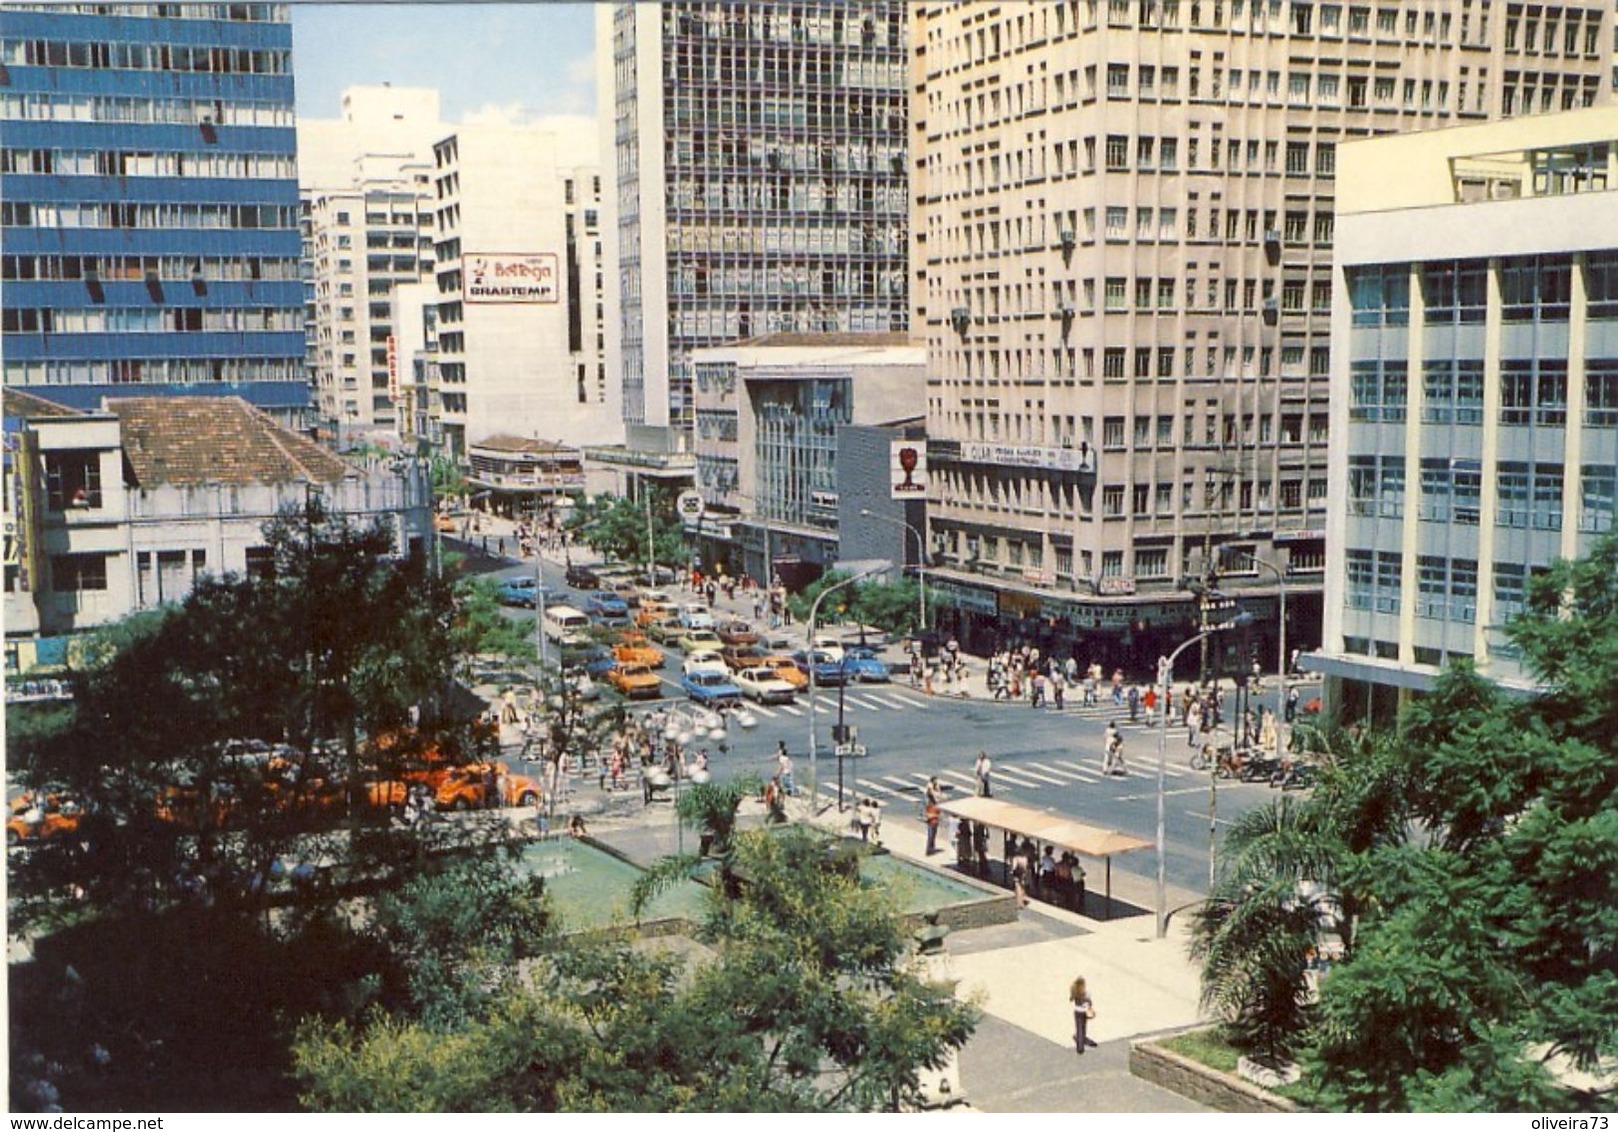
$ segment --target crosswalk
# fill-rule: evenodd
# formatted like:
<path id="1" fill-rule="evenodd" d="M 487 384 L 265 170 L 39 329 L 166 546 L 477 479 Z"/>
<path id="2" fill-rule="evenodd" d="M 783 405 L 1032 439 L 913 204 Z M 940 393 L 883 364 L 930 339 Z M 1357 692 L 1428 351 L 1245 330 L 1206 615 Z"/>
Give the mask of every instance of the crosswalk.
<path id="1" fill-rule="evenodd" d="M 1101 771 L 1099 758 L 1089 762 L 1045 756 L 1039 759 L 1013 762 L 997 758 L 991 774 L 991 784 L 996 796 L 1016 795 L 1020 792 L 1034 793 L 1047 788 L 1083 784 L 1141 782 L 1156 775 L 1155 755 L 1147 765 L 1131 765 L 1125 776 L 1106 776 Z M 922 772 L 872 773 L 862 775 L 856 773 L 854 783 L 856 790 L 882 798 L 919 801 L 929 776 Z M 967 771 L 947 769 L 937 774 L 941 782 L 948 784 L 956 795 L 976 793 L 976 778 Z M 1193 770 L 1183 762 L 1169 762 L 1165 768 L 1166 777 L 1172 780 L 1183 780 L 1185 784 L 1206 782 L 1206 773 Z"/>
<path id="2" fill-rule="evenodd" d="M 907 694 L 894 689 L 873 690 L 862 686 L 858 691 L 846 690 L 842 697 L 845 713 L 849 709 L 860 711 L 927 710 L 936 705 L 921 697 Z M 789 716 L 807 718 L 810 708 L 806 697 L 789 704 L 760 705 L 749 702 L 747 711 L 767 719 Z M 815 716 L 835 716 L 839 710 L 839 698 L 834 690 L 818 694 L 814 705 Z"/>

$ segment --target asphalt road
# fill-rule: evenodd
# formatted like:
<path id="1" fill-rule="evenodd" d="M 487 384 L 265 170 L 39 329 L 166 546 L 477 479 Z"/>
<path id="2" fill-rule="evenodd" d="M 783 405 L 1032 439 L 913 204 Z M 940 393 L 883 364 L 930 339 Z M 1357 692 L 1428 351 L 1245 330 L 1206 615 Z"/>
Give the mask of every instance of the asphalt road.
<path id="1" fill-rule="evenodd" d="M 1153 840 L 1156 833 L 1158 730 L 1128 723 L 1128 711 L 1109 704 L 1080 708 L 1074 695 L 1063 712 L 1014 704 L 922 694 L 901 677 L 893 683 L 819 689 L 813 718 L 817 755 L 810 770 L 810 711 L 803 695 L 795 705 L 749 706 L 759 725 L 748 732 L 732 726 L 727 755 L 710 743 L 713 770 L 720 775 L 752 770 L 766 777 L 774 773 L 776 741 L 784 739 L 795 762 L 795 776 L 800 789 L 817 777 L 824 797 L 837 798 L 838 770 L 831 732 L 841 713 L 868 754 L 843 762 L 844 793 L 850 806 L 856 794 L 872 796 L 884 804 L 884 821 L 918 821 L 922 786 L 935 774 L 954 797 L 975 792 L 972 765 L 979 750 L 987 751 L 993 763 L 992 785 L 996 797 L 1048 809 L 1083 822 Z M 1167 880 L 1170 885 L 1197 895 L 1208 890 L 1210 776 L 1190 769 L 1183 731 L 1171 730 L 1165 750 L 1165 831 Z M 1234 817 L 1277 796 L 1268 785 L 1218 780 L 1215 827 L 1221 835 Z M 1108 720 L 1120 720 L 1128 774 L 1115 778 L 1100 774 L 1103 729 Z M 685 702 L 679 688 L 679 652 L 669 649 L 664 700 L 633 705 L 634 712 Z M 1116 857 L 1113 870 L 1155 879 L 1156 855 L 1148 851 Z M 546 561 L 543 576 L 553 590 L 568 593 L 561 567 Z M 501 577 L 532 572 L 532 564 L 499 570 Z M 532 610 L 507 610 L 509 616 L 531 622 Z"/>

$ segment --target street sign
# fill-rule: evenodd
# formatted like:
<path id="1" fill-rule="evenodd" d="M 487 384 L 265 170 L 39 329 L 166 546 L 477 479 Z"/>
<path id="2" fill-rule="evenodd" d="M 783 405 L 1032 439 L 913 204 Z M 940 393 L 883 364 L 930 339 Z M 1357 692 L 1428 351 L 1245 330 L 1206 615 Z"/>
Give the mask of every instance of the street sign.
<path id="1" fill-rule="evenodd" d="M 865 744 L 838 744 L 835 749 L 835 755 L 839 758 L 864 757 L 868 754 Z"/>
<path id="2" fill-rule="evenodd" d="M 700 493 L 694 490 L 687 490 L 680 493 L 676 501 L 676 510 L 681 519 L 687 523 L 694 523 L 700 520 L 704 512 L 704 502 Z"/>

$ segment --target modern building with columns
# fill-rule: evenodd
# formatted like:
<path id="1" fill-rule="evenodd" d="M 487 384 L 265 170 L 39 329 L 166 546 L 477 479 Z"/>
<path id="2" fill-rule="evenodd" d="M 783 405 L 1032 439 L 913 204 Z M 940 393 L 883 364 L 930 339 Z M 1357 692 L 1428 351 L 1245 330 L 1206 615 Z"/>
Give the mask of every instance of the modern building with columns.
<path id="1" fill-rule="evenodd" d="M 1328 674 L 1330 695 L 1349 718 L 1389 714 L 1408 694 L 1428 689 L 1448 662 L 1467 657 L 1488 677 L 1508 686 L 1531 686 L 1505 631 L 1533 575 L 1558 558 L 1576 558 L 1614 524 L 1618 475 L 1618 109 L 1600 108 L 1344 144 L 1337 179 L 1328 561 L 1323 648 L 1306 663 Z"/>

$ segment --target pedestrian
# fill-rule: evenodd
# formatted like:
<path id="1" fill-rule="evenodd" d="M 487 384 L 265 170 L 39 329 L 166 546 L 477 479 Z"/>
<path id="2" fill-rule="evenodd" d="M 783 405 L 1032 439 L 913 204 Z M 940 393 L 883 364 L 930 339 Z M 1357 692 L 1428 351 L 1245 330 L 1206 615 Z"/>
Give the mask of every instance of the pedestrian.
<path id="1" fill-rule="evenodd" d="M 1070 987 L 1070 998 L 1074 1014 L 1075 1033 L 1074 1037 L 1077 1054 L 1082 1055 L 1086 1049 L 1096 1047 L 1097 1043 L 1088 1036 L 1088 1023 L 1095 1018 L 1095 1009 L 1087 988 L 1085 979 L 1081 976 L 1074 979 Z"/>
<path id="2" fill-rule="evenodd" d="M 1138 685 L 1131 685 L 1128 690 L 1127 699 L 1131 724 L 1137 722 L 1141 701 L 1141 694 Z"/>
<path id="3" fill-rule="evenodd" d="M 977 785 L 977 796 L 987 798 L 992 796 L 991 776 L 992 768 L 992 762 L 986 752 L 981 749 L 974 765 L 974 773 Z"/>
<path id="4" fill-rule="evenodd" d="M 1112 678 L 1112 697 L 1115 706 L 1123 706 L 1123 693 L 1124 675 L 1122 669 L 1115 669 Z"/>
<path id="5" fill-rule="evenodd" d="M 1294 685 L 1288 688 L 1285 700 L 1285 722 L 1291 724 L 1295 722 L 1300 698 L 1298 686 Z"/>
<path id="6" fill-rule="evenodd" d="M 1141 704 L 1144 709 L 1146 726 L 1151 727 L 1154 723 L 1157 704 L 1157 692 L 1155 686 L 1148 686 L 1141 697 Z"/>
<path id="7" fill-rule="evenodd" d="M 929 778 L 924 791 L 923 815 L 927 828 L 927 837 L 925 855 L 930 856 L 937 852 L 936 844 L 941 816 L 940 804 L 942 793 L 937 777 L 933 776 Z"/>
<path id="8" fill-rule="evenodd" d="M 1032 676 L 1029 683 L 1029 691 L 1030 707 L 1037 709 L 1043 707 L 1044 699 L 1044 678 L 1042 674 L 1036 671 Z"/>
<path id="9" fill-rule="evenodd" d="M 1053 694 L 1053 701 L 1055 709 L 1059 712 L 1065 709 L 1065 692 L 1066 682 L 1062 678 L 1058 677 L 1052 680 Z"/>
<path id="10" fill-rule="evenodd" d="M 778 740 L 777 752 L 778 776 L 783 794 L 789 797 L 793 796 L 795 792 L 793 777 L 793 765 L 784 740 Z"/>
<path id="11" fill-rule="evenodd" d="M 1009 872 L 1013 889 L 1018 908 L 1026 908 L 1030 902 L 1026 894 L 1026 888 L 1030 863 L 1019 847 L 1011 859 Z"/>
<path id="12" fill-rule="evenodd" d="M 1122 736 L 1115 721 L 1109 721 L 1104 736 L 1104 754 L 1102 771 L 1104 775 L 1124 775 Z"/>

